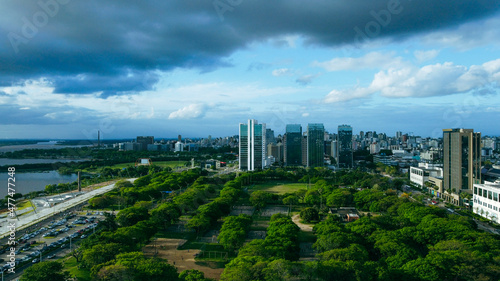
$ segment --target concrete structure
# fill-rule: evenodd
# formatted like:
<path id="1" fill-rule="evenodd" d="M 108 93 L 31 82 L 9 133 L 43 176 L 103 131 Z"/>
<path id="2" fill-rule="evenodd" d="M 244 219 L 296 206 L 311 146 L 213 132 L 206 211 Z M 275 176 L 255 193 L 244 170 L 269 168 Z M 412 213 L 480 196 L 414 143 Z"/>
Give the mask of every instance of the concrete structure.
<path id="1" fill-rule="evenodd" d="M 249 119 L 247 124 L 240 123 L 239 128 L 239 170 L 245 170 L 252 171 L 264 168 L 266 163 L 266 124 L 258 124 L 258 120 Z"/>
<path id="2" fill-rule="evenodd" d="M 286 166 L 298 166 L 302 165 L 302 128 L 300 124 L 286 124 L 286 131 L 284 141 L 284 162 Z"/>
<path id="3" fill-rule="evenodd" d="M 147 150 L 148 145 L 150 144 L 154 144 L 154 137 L 152 136 L 137 136 L 136 141 L 136 143 L 140 144 L 140 150 L 144 150 L 143 151 Z"/>
<path id="4" fill-rule="evenodd" d="M 463 191 L 472 194 L 473 185 L 481 183 L 481 173 L 480 169 L 481 161 L 481 133 L 476 133 L 471 129 L 443 129 L 443 167 L 444 171 L 443 180 L 443 185 L 444 191 L 450 194 L 460 195 Z M 453 204 L 461 205 L 460 198 L 457 203 L 455 199 Z"/>
<path id="5" fill-rule="evenodd" d="M 175 147 L 174 151 L 176 152 L 180 152 L 184 151 L 184 144 L 181 142 L 177 142 L 175 143 Z"/>
<path id="6" fill-rule="evenodd" d="M 371 144 L 370 145 L 370 154 L 377 154 L 379 153 L 381 148 L 380 149 L 380 144 L 375 142 Z"/>
<path id="7" fill-rule="evenodd" d="M 352 139 L 352 127 L 348 125 L 339 125 L 338 128 L 338 153 L 337 164 L 339 168 L 353 168 L 353 162 Z"/>
<path id="8" fill-rule="evenodd" d="M 284 161 L 283 156 L 283 144 L 281 143 L 271 143 L 267 144 L 267 153 L 268 157 L 272 156 L 274 159 L 274 161 L 282 162 Z"/>
<path id="9" fill-rule="evenodd" d="M 410 181 L 415 184 L 422 188 L 429 179 L 431 177 L 438 178 L 442 178 L 443 176 L 443 170 L 442 165 L 437 164 L 419 163 L 419 167 L 410 167 Z"/>
<path id="10" fill-rule="evenodd" d="M 324 132 L 325 132 L 323 124 L 317 123 L 309 123 L 307 129 L 307 167 L 322 167 L 324 164 Z"/>
<path id="11" fill-rule="evenodd" d="M 473 212 L 497 223 L 500 223 L 500 203 L 499 199 L 500 189 L 500 184 L 473 184 Z"/>

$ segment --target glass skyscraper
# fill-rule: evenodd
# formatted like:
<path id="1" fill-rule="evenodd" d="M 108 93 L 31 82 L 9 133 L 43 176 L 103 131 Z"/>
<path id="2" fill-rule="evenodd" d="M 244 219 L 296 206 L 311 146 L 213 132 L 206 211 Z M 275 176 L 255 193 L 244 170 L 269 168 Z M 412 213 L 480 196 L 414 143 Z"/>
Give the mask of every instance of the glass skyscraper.
<path id="1" fill-rule="evenodd" d="M 251 171 L 261 169 L 263 169 L 265 165 L 266 149 L 266 124 L 258 124 L 257 120 L 249 119 L 247 124 L 240 123 L 239 128 L 239 169 Z"/>
<path id="2" fill-rule="evenodd" d="M 337 158 L 337 164 L 339 168 L 352 168 L 353 166 L 352 138 L 353 134 L 352 131 L 352 127 L 349 125 L 338 125 L 338 140 L 337 145 L 338 149 Z"/>
<path id="3" fill-rule="evenodd" d="M 323 124 L 317 123 L 309 123 L 307 129 L 307 167 L 322 167 L 324 164 L 324 134 L 325 132 Z"/>
<path id="4" fill-rule="evenodd" d="M 286 127 L 285 139 L 284 154 L 284 161 L 286 166 L 298 166 L 302 165 L 302 128 L 300 124 L 287 124 Z"/>

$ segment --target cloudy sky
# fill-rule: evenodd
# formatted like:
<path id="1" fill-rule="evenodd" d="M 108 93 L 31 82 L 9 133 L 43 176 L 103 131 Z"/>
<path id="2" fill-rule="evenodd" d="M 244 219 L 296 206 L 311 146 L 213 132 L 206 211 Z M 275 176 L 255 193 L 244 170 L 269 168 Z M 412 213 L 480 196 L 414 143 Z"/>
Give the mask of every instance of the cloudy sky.
<path id="1" fill-rule="evenodd" d="M 225 136 L 238 134 L 238 123 L 253 118 L 282 134 L 287 123 L 324 123 L 327 131 L 335 132 L 340 124 L 352 124 L 355 133 L 373 130 L 393 136 L 397 131 L 435 137 L 441 136 L 443 128 L 472 128 L 486 135 L 500 135 L 500 27 L 500 0 L 354 0 L 350 1 L 316 0 L 307 1 L 291 0 L 184 0 L 180 1 L 94 0 L 0 0 L 0 138 L 53 138 L 94 139 L 100 129 L 104 138 L 132 138 L 138 135 L 152 135 L 156 137 L 175 137 L 179 134 L 188 137 Z"/>

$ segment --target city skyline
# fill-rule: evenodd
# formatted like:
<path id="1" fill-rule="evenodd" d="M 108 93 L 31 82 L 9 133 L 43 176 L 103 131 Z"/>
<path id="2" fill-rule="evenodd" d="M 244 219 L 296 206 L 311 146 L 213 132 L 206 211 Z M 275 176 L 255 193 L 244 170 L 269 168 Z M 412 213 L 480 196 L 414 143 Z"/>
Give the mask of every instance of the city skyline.
<path id="1" fill-rule="evenodd" d="M 284 134 L 287 124 L 323 123 L 326 131 L 333 133 L 339 124 L 349 124 L 355 133 L 362 131 L 377 131 L 392 136 L 398 131 L 426 137 L 441 138 L 443 128 L 472 128 L 484 135 L 499 136 L 500 128 L 491 124 L 500 117 L 500 60 L 499 1 L 401 1 L 393 0 L 364 3 L 336 3 L 329 1 L 315 1 L 305 4 L 295 1 L 270 3 L 261 1 L 147 2 L 123 1 L 119 7 L 111 1 L 92 1 L 42 0 L 38 1 L 5 1 L 1 3 L 0 69 L 0 139 L 97 139 L 97 130 L 101 131 L 101 139 L 119 139 L 151 135 L 157 137 L 182 135 L 190 138 L 238 135 L 237 123 L 252 119 L 259 120 L 279 134 Z"/>

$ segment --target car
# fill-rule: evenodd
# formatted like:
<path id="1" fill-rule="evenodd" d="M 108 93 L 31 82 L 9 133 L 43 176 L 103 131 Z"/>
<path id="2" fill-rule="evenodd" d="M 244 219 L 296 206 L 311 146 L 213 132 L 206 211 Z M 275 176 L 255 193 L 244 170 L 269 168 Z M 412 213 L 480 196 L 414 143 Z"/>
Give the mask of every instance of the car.
<path id="1" fill-rule="evenodd" d="M 39 262 L 38 258 L 36 258 L 32 260 L 32 263 L 38 263 Z"/>
<path id="2" fill-rule="evenodd" d="M 87 237 L 88 236 L 84 234 L 79 238 L 83 239 Z"/>
<path id="3" fill-rule="evenodd" d="M 430 202 L 434 205 L 436 205 L 438 202 L 434 200 L 433 200 Z"/>
<path id="4" fill-rule="evenodd" d="M 62 244 L 60 248 L 63 249 L 68 247 L 68 244 L 63 244 L 63 246 Z"/>
<path id="5" fill-rule="evenodd" d="M 50 254 L 52 255 L 49 255 L 45 258 L 50 259 L 51 259 L 55 257 L 57 255 L 54 254 Z"/>

